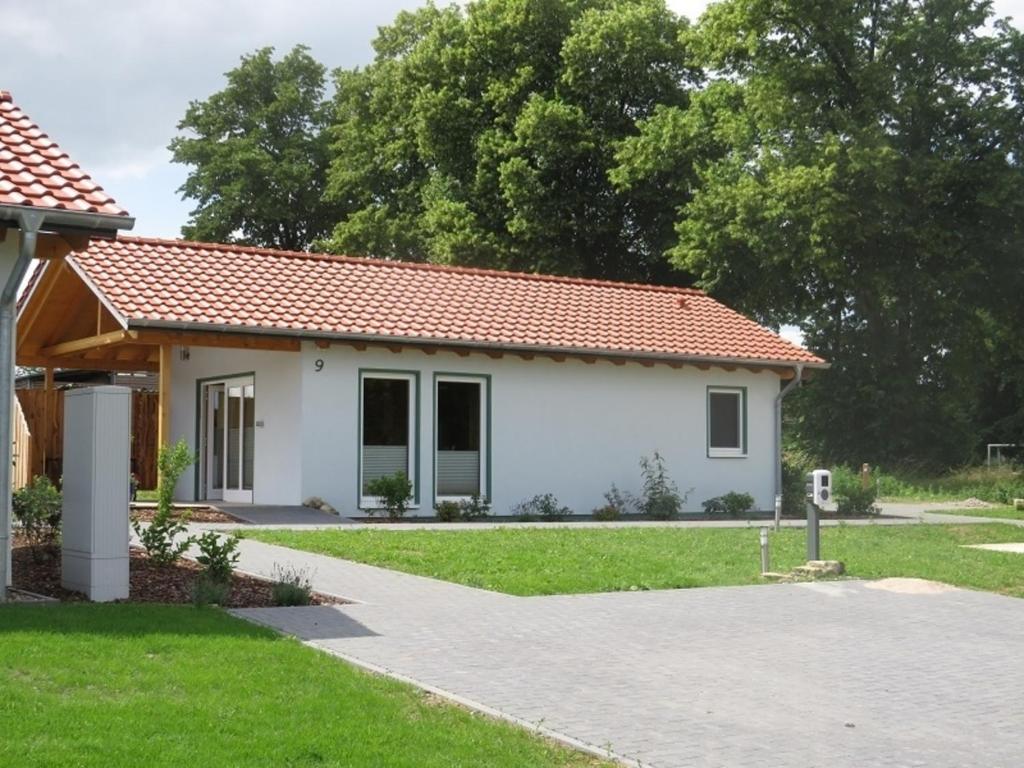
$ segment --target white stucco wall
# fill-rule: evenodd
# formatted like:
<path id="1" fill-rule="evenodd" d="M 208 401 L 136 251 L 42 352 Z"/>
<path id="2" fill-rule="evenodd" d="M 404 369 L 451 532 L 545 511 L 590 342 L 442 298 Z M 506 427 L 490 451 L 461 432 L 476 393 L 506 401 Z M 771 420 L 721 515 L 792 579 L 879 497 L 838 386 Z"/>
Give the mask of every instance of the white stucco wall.
<path id="1" fill-rule="evenodd" d="M 177 346 L 172 353 L 172 385 L 171 440 L 185 439 L 197 452 L 196 434 L 197 381 L 253 372 L 256 386 L 256 420 L 264 423 L 256 428 L 256 444 L 254 459 L 254 502 L 266 504 L 298 504 L 302 497 L 301 486 L 300 354 L 294 353 L 189 347 L 189 360 L 181 360 Z M 195 466 L 184 474 L 176 489 L 176 499 L 195 500 Z"/>
<path id="2" fill-rule="evenodd" d="M 174 401 L 172 417 L 174 435 L 194 443 L 196 379 L 255 371 L 258 419 L 265 423 L 256 433 L 255 503 L 296 504 L 312 494 L 324 498 L 344 514 L 357 514 L 359 369 L 414 371 L 420 373 L 419 426 L 420 514 L 433 514 L 433 385 L 435 372 L 491 375 L 492 512 L 505 515 L 513 505 L 536 494 L 551 493 L 576 512 L 587 513 L 603 503 L 603 494 L 614 482 L 622 491 L 640 492 L 639 457 L 660 451 L 671 475 L 683 492 L 691 489 L 685 509 L 700 512 L 702 500 L 731 491 L 750 492 L 761 510 L 774 507 L 773 401 L 780 385 L 775 374 L 686 367 L 592 364 L 570 359 L 562 363 L 540 358 L 528 362 L 509 354 L 497 361 L 477 353 L 464 358 L 452 353 L 425 354 L 419 351 L 356 350 L 342 345 L 323 350 L 308 342 L 300 354 L 191 348 L 190 361 L 174 360 Z M 706 392 L 708 386 L 742 386 L 747 388 L 747 454 L 746 458 L 708 458 L 706 446 Z M 190 473 L 178 489 L 182 498 L 192 499 L 194 480 Z"/>

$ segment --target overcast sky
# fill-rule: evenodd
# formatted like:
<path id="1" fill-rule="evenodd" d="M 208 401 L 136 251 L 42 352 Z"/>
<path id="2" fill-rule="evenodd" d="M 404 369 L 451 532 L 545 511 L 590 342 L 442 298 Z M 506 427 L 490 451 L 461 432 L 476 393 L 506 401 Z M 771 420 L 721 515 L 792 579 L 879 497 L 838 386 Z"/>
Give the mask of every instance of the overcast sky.
<path id="1" fill-rule="evenodd" d="M 0 55 L 0 88 L 11 91 L 17 103 L 87 171 L 136 217 L 136 234 L 176 238 L 191 209 L 175 192 L 185 178 L 185 168 L 171 164 L 166 147 L 190 100 L 204 98 L 223 87 L 223 73 L 236 66 L 241 55 L 267 45 L 283 53 L 299 42 L 311 46 L 312 54 L 330 69 L 369 63 L 372 55 L 370 43 L 378 27 L 389 23 L 400 9 L 421 6 L 418 0 L 103 0 L 0 0 L 0 19 L 5 33 Z M 995 0 L 996 13 L 1024 20 L 1024 0 Z M 669 0 L 670 7 L 694 19 L 707 4 L 706 0 Z"/>

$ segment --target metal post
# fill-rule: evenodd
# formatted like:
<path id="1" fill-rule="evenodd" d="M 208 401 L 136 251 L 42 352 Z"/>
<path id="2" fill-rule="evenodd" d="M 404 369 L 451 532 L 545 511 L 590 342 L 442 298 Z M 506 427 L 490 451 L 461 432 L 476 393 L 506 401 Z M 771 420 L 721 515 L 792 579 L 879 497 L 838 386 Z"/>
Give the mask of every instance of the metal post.
<path id="1" fill-rule="evenodd" d="M 818 508 L 812 503 L 809 500 L 806 504 L 807 520 L 807 558 L 809 561 L 814 560 L 820 560 L 820 534 Z"/>
<path id="2" fill-rule="evenodd" d="M 761 558 L 761 569 L 762 575 L 770 572 L 770 561 L 768 528 L 762 527 L 759 534 Z"/>
<path id="3" fill-rule="evenodd" d="M 774 531 L 779 532 L 781 525 L 781 518 L 783 498 L 781 494 L 777 494 L 775 497 L 774 516 Z"/>

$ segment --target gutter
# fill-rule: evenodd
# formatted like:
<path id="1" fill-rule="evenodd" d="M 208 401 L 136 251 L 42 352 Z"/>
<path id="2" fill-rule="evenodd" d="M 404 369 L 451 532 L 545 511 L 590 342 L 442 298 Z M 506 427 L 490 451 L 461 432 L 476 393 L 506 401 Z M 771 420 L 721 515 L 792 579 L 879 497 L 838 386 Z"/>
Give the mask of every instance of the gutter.
<path id="1" fill-rule="evenodd" d="M 125 329 L 157 329 L 181 331 L 283 337 L 304 340 L 318 340 L 390 345 L 400 344 L 413 347 L 434 346 L 482 351 L 499 351 L 517 354 L 526 354 L 595 357 L 606 359 L 645 360 L 657 362 L 689 362 L 720 366 L 725 365 L 780 368 L 797 365 L 801 369 L 826 369 L 831 366 L 825 362 L 813 362 L 795 363 L 791 361 L 751 358 L 733 358 L 709 356 L 689 356 L 652 352 L 633 352 L 594 348 L 549 346 L 505 343 L 476 342 L 452 339 L 373 334 L 324 332 L 282 328 L 130 318 Z"/>
<path id="2" fill-rule="evenodd" d="M 34 209 L 28 206 L 0 205 L 0 226 L 22 227 L 23 217 L 27 214 L 41 216 L 39 230 L 45 225 L 55 230 L 84 233 L 99 236 L 105 235 L 114 236 L 118 230 L 133 229 L 136 219 L 128 216 L 62 210 L 58 209 Z"/>
<path id="3" fill-rule="evenodd" d="M 778 520 L 781 509 L 781 499 L 783 491 L 783 467 L 782 444 L 782 407 L 784 398 L 793 390 L 801 386 L 805 364 L 798 364 L 794 367 L 795 377 L 780 390 L 775 399 L 775 446 L 776 472 L 775 488 L 776 500 L 776 529 L 778 529 Z"/>

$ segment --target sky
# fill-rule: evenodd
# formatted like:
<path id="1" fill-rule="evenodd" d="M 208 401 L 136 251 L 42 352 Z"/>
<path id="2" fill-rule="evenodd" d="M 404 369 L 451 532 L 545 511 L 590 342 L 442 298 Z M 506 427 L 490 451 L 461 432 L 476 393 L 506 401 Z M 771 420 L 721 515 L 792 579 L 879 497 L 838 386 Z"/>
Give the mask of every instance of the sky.
<path id="1" fill-rule="evenodd" d="M 136 219 L 135 234 L 176 238 L 192 207 L 176 193 L 186 176 L 186 167 L 171 164 L 167 147 L 190 101 L 205 98 L 224 87 L 224 73 L 236 66 L 241 55 L 269 45 L 282 54 L 300 42 L 310 46 L 312 55 L 331 69 L 368 64 L 372 57 L 371 43 L 378 27 L 389 23 L 399 10 L 422 5 L 419 0 L 106 0 L 0 0 L 0 15 L 6 36 L 0 51 L 0 89 L 10 90 L 16 103 Z M 695 20 L 707 4 L 706 0 L 668 0 L 671 8 Z M 1024 0 L 995 0 L 996 13 L 1024 21 Z"/>

